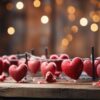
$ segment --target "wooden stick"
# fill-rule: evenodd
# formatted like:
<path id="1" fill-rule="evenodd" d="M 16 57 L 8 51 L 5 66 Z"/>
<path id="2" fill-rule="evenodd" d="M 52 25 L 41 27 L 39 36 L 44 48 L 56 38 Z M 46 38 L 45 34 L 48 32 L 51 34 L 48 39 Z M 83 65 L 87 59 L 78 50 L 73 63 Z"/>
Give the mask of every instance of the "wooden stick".
<path id="1" fill-rule="evenodd" d="M 92 76 L 92 80 L 95 81 L 96 77 L 95 78 L 96 73 L 95 75 L 96 71 L 94 63 L 95 58 L 94 53 L 94 47 L 91 47 L 91 52 L 92 56 L 91 54 L 92 66 L 92 74 L 93 72 Z"/>
<path id="2" fill-rule="evenodd" d="M 25 64 L 28 65 L 28 56 L 26 52 L 25 55 L 25 60 L 26 58 Z"/>
<path id="3" fill-rule="evenodd" d="M 19 60 L 20 57 L 19 55 L 20 53 L 18 50 L 17 52 L 17 56 Z"/>
<path id="4" fill-rule="evenodd" d="M 45 47 L 45 55 L 47 59 L 49 58 L 48 55 L 48 47 Z"/>
<path id="5" fill-rule="evenodd" d="M 33 49 L 35 48 L 31 49 L 31 54 L 34 55 L 35 55 L 35 50 Z"/>

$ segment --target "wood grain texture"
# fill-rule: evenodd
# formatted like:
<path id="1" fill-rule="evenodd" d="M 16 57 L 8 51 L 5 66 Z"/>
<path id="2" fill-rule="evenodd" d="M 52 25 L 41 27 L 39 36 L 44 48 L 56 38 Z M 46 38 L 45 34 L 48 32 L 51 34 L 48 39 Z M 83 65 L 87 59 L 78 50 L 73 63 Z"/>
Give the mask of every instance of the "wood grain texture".
<path id="1" fill-rule="evenodd" d="M 38 98 L 62 98 L 79 99 L 100 99 L 100 88 L 92 86 L 92 82 L 84 82 L 70 83 L 66 81 L 59 81 L 55 83 L 35 84 L 37 83 L 19 83 L 13 82 L 9 83 L 5 82 L 0 83 L 0 96 L 3 97 L 21 97 Z"/>

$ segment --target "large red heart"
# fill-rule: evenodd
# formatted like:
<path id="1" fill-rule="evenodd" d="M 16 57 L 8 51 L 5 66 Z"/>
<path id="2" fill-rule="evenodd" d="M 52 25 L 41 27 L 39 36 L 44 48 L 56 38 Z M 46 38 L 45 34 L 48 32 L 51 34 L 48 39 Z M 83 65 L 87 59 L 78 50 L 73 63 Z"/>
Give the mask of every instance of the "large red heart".
<path id="1" fill-rule="evenodd" d="M 41 64 L 40 60 L 31 60 L 29 61 L 28 62 L 28 67 L 30 71 L 34 74 L 36 74 L 39 70 Z"/>
<path id="2" fill-rule="evenodd" d="M 50 63 L 44 62 L 41 64 L 41 69 L 40 67 L 41 71 L 41 73 L 44 77 L 49 70 L 52 74 L 55 74 L 56 68 L 57 67 L 55 63 L 53 62 L 48 62 Z"/>
<path id="3" fill-rule="evenodd" d="M 84 66 L 83 70 L 85 70 L 83 71 L 87 73 L 87 76 L 88 74 L 91 78 L 93 75 L 93 73 L 92 69 L 93 71 L 92 65 L 92 61 L 89 59 L 88 59 L 83 62 Z M 94 64 L 95 66 L 95 70 L 97 70 L 97 66 L 100 62 L 99 60 L 95 60 Z M 98 77 L 97 72 L 95 74 L 96 77 Z"/>
<path id="4" fill-rule="evenodd" d="M 20 64 L 19 66 L 13 65 L 11 65 L 9 69 L 9 73 L 12 78 L 18 82 L 24 77 L 26 76 L 27 72 L 27 65 L 25 64 Z"/>
<path id="5" fill-rule="evenodd" d="M 64 60 L 62 63 L 61 68 L 62 66 L 62 71 L 68 76 L 73 79 L 78 79 L 82 72 L 83 68 L 83 63 L 81 59 L 82 58 L 76 57 L 71 61 L 69 60 Z"/>

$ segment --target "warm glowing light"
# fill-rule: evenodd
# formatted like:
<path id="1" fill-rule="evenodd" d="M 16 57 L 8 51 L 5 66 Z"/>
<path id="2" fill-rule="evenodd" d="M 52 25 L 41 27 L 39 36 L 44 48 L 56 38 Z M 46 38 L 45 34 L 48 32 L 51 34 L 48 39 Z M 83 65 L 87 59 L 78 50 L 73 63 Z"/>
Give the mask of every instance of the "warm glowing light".
<path id="1" fill-rule="evenodd" d="M 41 22 L 42 24 L 46 24 L 50 21 L 49 20 L 48 16 L 44 15 L 41 17 Z"/>
<path id="2" fill-rule="evenodd" d="M 22 10 L 24 7 L 24 6 L 23 2 L 20 1 L 16 3 L 16 7 L 18 10 Z"/>
<path id="3" fill-rule="evenodd" d="M 100 17 L 96 14 L 95 13 L 92 17 L 93 21 L 95 22 L 99 22 L 100 21 Z"/>
<path id="4" fill-rule="evenodd" d="M 34 7 L 38 7 L 37 8 L 41 6 L 41 2 L 39 0 L 35 0 L 33 3 Z"/>
<path id="5" fill-rule="evenodd" d="M 50 5 L 46 5 L 45 7 L 44 5 L 44 11 L 49 14 L 49 12 L 50 14 L 52 9 Z"/>
<path id="6" fill-rule="evenodd" d="M 69 13 L 68 18 L 70 21 L 74 21 L 75 19 L 75 15 L 71 14 L 70 15 Z"/>
<path id="7" fill-rule="evenodd" d="M 67 37 L 68 40 L 71 41 L 72 41 L 73 38 L 71 34 L 68 34 Z"/>
<path id="8" fill-rule="evenodd" d="M 93 25 L 92 23 L 90 27 L 91 31 L 95 32 L 99 30 L 97 29 L 99 29 L 97 24 L 95 23 L 93 23 Z"/>
<path id="9" fill-rule="evenodd" d="M 12 10 L 13 8 L 13 4 L 12 3 L 8 3 L 6 6 L 7 11 L 8 10 Z"/>
<path id="10" fill-rule="evenodd" d="M 15 31 L 15 28 L 13 27 L 9 27 L 7 30 L 8 34 L 10 35 L 14 35 Z"/>
<path id="11" fill-rule="evenodd" d="M 78 32 L 78 26 L 74 25 L 71 27 L 72 32 Z"/>
<path id="12" fill-rule="evenodd" d="M 64 47 L 68 46 L 69 42 L 65 37 L 63 40 L 62 38 L 62 46 Z"/>
<path id="13" fill-rule="evenodd" d="M 75 7 L 74 6 L 70 6 L 67 8 L 67 12 L 70 14 L 74 14 L 76 11 Z"/>
<path id="14" fill-rule="evenodd" d="M 83 26 L 87 26 L 88 22 L 87 18 L 81 18 L 80 21 L 80 25 Z"/>
<path id="15" fill-rule="evenodd" d="M 58 5 L 62 5 L 63 4 L 63 0 L 56 0 L 56 4 Z"/>

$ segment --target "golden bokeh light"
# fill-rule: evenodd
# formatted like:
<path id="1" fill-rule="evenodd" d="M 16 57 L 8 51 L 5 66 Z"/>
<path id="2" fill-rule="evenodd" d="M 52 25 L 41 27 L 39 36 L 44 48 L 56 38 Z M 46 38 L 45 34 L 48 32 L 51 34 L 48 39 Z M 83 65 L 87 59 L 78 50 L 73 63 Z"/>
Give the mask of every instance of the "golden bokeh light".
<path id="1" fill-rule="evenodd" d="M 6 6 L 6 9 L 10 11 L 11 10 L 13 9 L 13 4 L 12 3 L 8 3 Z"/>
<path id="2" fill-rule="evenodd" d="M 92 17 L 92 20 L 95 22 L 99 22 L 100 20 L 100 16 L 96 14 L 95 13 Z"/>
<path id="3" fill-rule="evenodd" d="M 70 6 L 67 8 L 67 12 L 70 14 L 74 14 L 76 11 L 75 7 L 74 6 Z"/>
<path id="4" fill-rule="evenodd" d="M 44 5 L 44 11 L 49 14 L 49 12 L 50 14 L 52 9 L 50 5 L 46 5 L 45 7 Z"/>
<path id="5" fill-rule="evenodd" d="M 46 24 L 50 21 L 49 20 L 48 16 L 44 15 L 41 17 L 41 22 L 42 24 Z"/>
<path id="6" fill-rule="evenodd" d="M 67 37 L 68 41 L 72 41 L 73 38 L 71 34 L 68 34 Z"/>
<path id="7" fill-rule="evenodd" d="M 85 19 L 84 17 L 80 19 L 80 25 L 83 26 L 87 26 L 88 25 L 88 21 L 86 17 Z"/>
<path id="8" fill-rule="evenodd" d="M 78 26 L 74 25 L 71 27 L 71 31 L 75 33 L 78 32 Z"/>
<path id="9" fill-rule="evenodd" d="M 63 38 L 61 43 L 62 43 L 63 48 L 64 47 L 67 47 L 69 43 L 69 41 L 65 38 Z"/>
<path id="10" fill-rule="evenodd" d="M 94 24 L 91 24 L 90 28 L 92 32 L 94 32 L 98 31 L 99 28 L 97 24 L 96 23 L 92 23 Z"/>
<path id="11" fill-rule="evenodd" d="M 18 10 L 22 10 L 24 7 L 24 6 L 23 2 L 20 1 L 16 3 L 16 7 Z"/>
<path id="12" fill-rule="evenodd" d="M 74 21 L 75 19 L 75 15 L 71 14 L 70 15 L 69 13 L 68 18 L 70 21 Z"/>
<path id="13" fill-rule="evenodd" d="M 14 35 L 15 31 L 15 28 L 13 27 L 9 27 L 7 30 L 8 34 L 10 35 Z"/>
<path id="14" fill-rule="evenodd" d="M 33 3 L 34 7 L 36 7 L 37 8 L 41 6 L 41 2 L 38 0 L 34 0 Z"/>
<path id="15" fill-rule="evenodd" d="M 56 0 L 56 4 L 58 5 L 62 5 L 64 0 Z"/>

